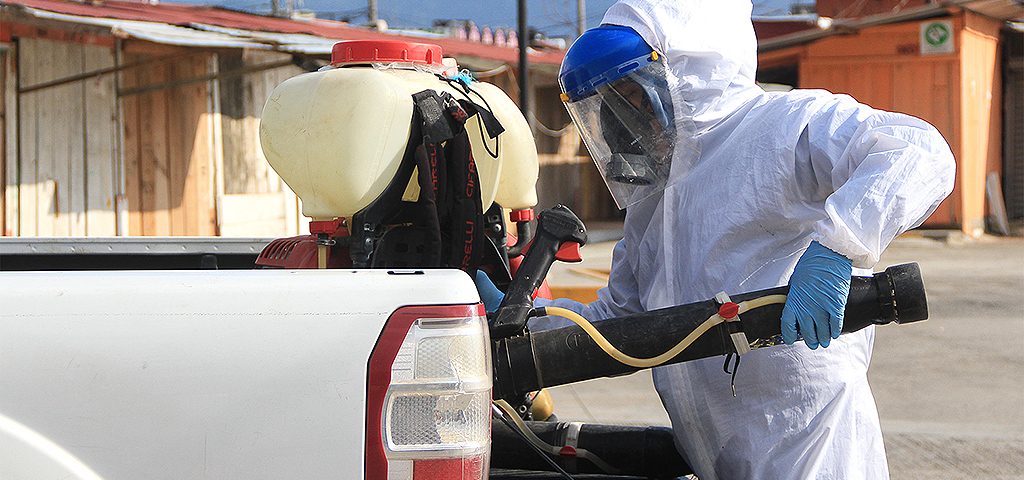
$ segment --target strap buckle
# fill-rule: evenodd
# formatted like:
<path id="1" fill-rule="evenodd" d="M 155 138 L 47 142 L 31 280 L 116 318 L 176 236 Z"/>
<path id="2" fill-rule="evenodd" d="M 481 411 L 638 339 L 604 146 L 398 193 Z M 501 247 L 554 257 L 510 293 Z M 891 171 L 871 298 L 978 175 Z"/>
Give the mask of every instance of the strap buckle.
<path id="1" fill-rule="evenodd" d="M 719 314 L 723 319 L 728 328 L 729 332 L 735 351 L 736 355 L 742 355 L 747 353 L 751 350 L 749 341 L 743 330 L 742 322 L 740 322 L 739 313 L 739 305 L 731 301 L 729 295 L 723 291 L 715 295 L 715 299 L 720 305 Z"/>
<path id="2" fill-rule="evenodd" d="M 722 317 L 727 329 L 734 348 L 734 353 L 730 352 L 726 357 L 723 369 L 726 373 L 731 375 L 731 388 L 733 397 L 736 397 L 736 389 L 735 380 L 741 356 L 747 353 L 751 350 L 749 341 L 743 330 L 743 326 L 739 316 L 739 304 L 732 302 L 727 292 L 719 292 L 715 297 L 715 301 L 720 305 L 718 315 Z M 733 359 L 733 364 L 730 372 L 729 364 L 731 359 Z"/>

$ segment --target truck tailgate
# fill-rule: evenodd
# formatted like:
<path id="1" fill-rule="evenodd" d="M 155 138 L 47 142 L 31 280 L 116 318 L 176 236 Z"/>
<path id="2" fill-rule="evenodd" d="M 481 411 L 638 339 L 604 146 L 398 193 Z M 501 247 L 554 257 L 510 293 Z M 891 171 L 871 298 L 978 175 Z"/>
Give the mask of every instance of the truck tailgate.
<path id="1" fill-rule="evenodd" d="M 357 478 L 362 475 L 367 361 L 387 317 L 400 306 L 477 303 L 478 297 L 470 277 L 459 271 L 388 272 L 384 271 L 253 271 L 36 272 L 0 274 L 0 477 L 8 479 L 30 467 L 29 455 L 4 454 L 28 448 L 65 467 L 111 479 L 254 478 Z"/>

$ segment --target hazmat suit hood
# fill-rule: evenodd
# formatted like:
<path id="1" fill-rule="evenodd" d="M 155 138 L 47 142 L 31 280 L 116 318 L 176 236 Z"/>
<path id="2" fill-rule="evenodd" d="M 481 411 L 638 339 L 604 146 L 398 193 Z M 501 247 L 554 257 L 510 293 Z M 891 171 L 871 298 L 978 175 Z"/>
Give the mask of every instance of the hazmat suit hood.
<path id="1" fill-rule="evenodd" d="M 673 92 L 677 115 L 685 115 L 690 118 L 677 118 L 677 126 L 692 126 L 694 131 L 681 133 L 701 135 L 763 92 L 755 83 L 757 44 L 751 21 L 752 4 L 748 1 L 728 0 L 662 1 L 622 0 L 611 6 L 602 20 L 603 24 L 627 26 L 634 29 L 651 47 L 666 57 L 668 67 L 676 82 Z"/>

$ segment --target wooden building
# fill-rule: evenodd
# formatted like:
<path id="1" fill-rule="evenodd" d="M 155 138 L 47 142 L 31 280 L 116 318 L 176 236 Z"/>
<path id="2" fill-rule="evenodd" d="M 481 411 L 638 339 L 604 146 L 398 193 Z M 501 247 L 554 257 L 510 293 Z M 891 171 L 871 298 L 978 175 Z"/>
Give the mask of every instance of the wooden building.
<path id="1" fill-rule="evenodd" d="M 134 0 L 0 0 L 0 231 L 3 235 L 52 236 L 183 235 L 282 236 L 306 231 L 296 197 L 266 163 L 258 144 L 258 124 L 264 101 L 277 83 L 323 64 L 336 40 L 401 38 L 435 43 L 482 79 L 496 84 L 518 102 L 517 49 L 443 37 L 405 37 L 329 21 L 273 18 L 215 8 Z M 818 0 L 820 16 L 789 18 L 789 24 L 754 19 L 760 45 L 759 81 L 848 93 L 875 107 L 912 113 L 936 125 L 953 147 L 958 163 L 956 190 L 925 225 L 959 228 L 973 236 L 983 230 L 997 188 L 985 187 L 994 175 L 1002 184 L 1008 218 L 1024 221 L 1024 68 L 1021 26 L 1021 4 L 1012 0 L 980 0 L 939 5 L 928 1 L 881 0 L 849 4 L 835 0 Z M 531 120 L 540 154 L 539 208 L 565 202 L 589 221 L 621 218 L 559 100 L 557 74 L 562 52 L 530 49 Z M 926 47 L 928 28 L 932 31 L 941 45 Z"/>
<path id="2" fill-rule="evenodd" d="M 446 38 L 403 37 L 323 20 L 296 20 L 260 16 L 210 7 L 138 1 L 0 0 L 0 206 L 0 230 L 5 235 L 44 236 L 200 235 L 279 236 L 302 233 L 306 230 L 296 197 L 267 164 L 258 143 L 258 124 L 264 102 L 273 88 L 285 79 L 323 65 L 336 41 L 350 39 L 401 39 L 436 43 L 463 66 L 500 85 L 516 100 L 518 95 L 513 74 L 517 49 Z M 547 119 L 549 109 L 563 110 L 554 87 L 561 52 L 531 51 L 534 107 Z M 546 162 L 558 153 L 561 140 L 543 145 Z"/>
<path id="3" fill-rule="evenodd" d="M 836 0 L 818 0 L 818 14 L 837 16 L 820 27 L 760 40 L 759 80 L 802 88 L 820 88 L 849 95 L 873 107 L 915 115 L 936 126 L 950 144 L 958 164 L 955 191 L 924 224 L 929 227 L 957 228 L 974 237 L 983 232 L 997 202 L 1006 201 L 1011 219 L 1024 220 L 1024 139 L 1020 119 L 1024 117 L 1024 104 L 1021 100 L 1021 61 L 1019 46 L 1015 57 L 1011 55 L 1022 34 L 1012 21 L 1024 18 L 1024 8 L 1018 2 L 1003 0 L 957 2 L 951 7 L 924 1 L 841 2 Z M 1003 179 L 1004 189 L 995 188 L 991 178 Z"/>

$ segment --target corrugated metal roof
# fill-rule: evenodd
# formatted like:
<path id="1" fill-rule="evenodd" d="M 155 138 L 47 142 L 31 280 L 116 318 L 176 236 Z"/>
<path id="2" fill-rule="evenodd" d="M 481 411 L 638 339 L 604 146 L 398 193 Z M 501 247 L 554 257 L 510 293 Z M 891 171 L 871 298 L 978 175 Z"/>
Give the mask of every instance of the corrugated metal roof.
<path id="1" fill-rule="evenodd" d="M 213 7 L 179 4 L 162 2 L 154 5 L 145 3 L 124 1 L 101 1 L 86 3 L 62 0 L 0 0 L 0 6 L 23 7 L 27 13 L 38 18 L 123 29 L 126 34 L 139 39 L 176 45 L 223 47 L 268 48 L 297 53 L 325 54 L 330 52 L 330 45 L 339 40 L 368 39 L 402 39 L 421 42 L 426 41 L 440 45 L 446 55 L 458 58 L 465 56 L 511 64 L 518 63 L 518 49 L 497 46 L 449 38 L 434 38 L 427 40 L 420 37 L 396 35 L 353 26 L 340 22 L 319 19 L 303 20 L 264 16 Z M 538 51 L 530 49 L 530 61 L 537 64 L 559 65 L 565 53 L 556 51 Z"/>
<path id="2" fill-rule="evenodd" d="M 57 13 L 26 7 L 25 12 L 34 17 L 38 18 L 85 25 L 108 27 L 114 35 L 136 38 L 157 43 L 182 46 L 208 47 L 255 48 L 259 49 L 270 48 L 268 45 L 225 34 L 209 32 L 162 23 L 77 16 Z"/>
<path id="3" fill-rule="evenodd" d="M 770 23 L 777 22 L 782 22 L 786 23 L 793 22 L 797 22 L 811 24 L 815 23 L 819 20 L 820 16 L 812 13 L 812 14 L 773 15 L 752 15 L 751 19 L 754 22 L 766 22 Z"/>
<path id="4" fill-rule="evenodd" d="M 809 14 L 807 15 L 765 16 L 753 16 L 752 21 L 756 37 L 760 41 L 764 41 L 768 39 L 791 34 L 798 32 L 813 31 L 828 29 L 834 21 L 830 18 L 826 17 L 821 17 L 815 14 Z"/>
<path id="5" fill-rule="evenodd" d="M 1020 0 L 978 0 L 964 5 L 965 8 L 990 17 L 1003 20 L 1016 21 L 1024 20 L 1024 1 Z"/>
<path id="6" fill-rule="evenodd" d="M 200 23 L 191 23 L 191 27 L 201 31 L 227 35 L 232 37 L 249 39 L 270 48 L 291 53 L 301 53 L 314 55 L 321 54 L 330 54 L 332 47 L 338 40 L 306 34 L 296 34 L 276 33 L 232 28 L 228 28 Z"/>

